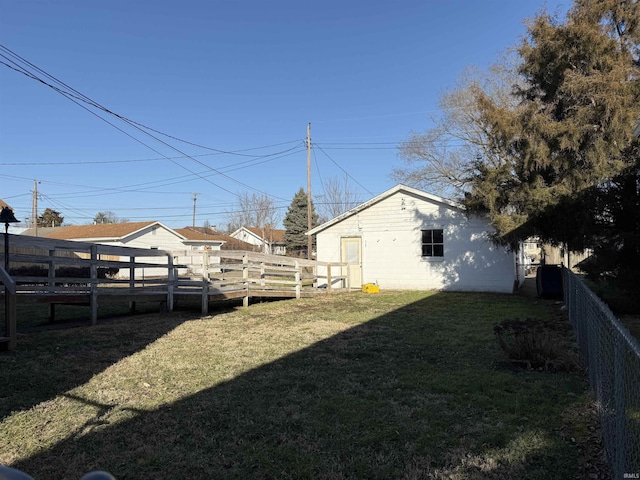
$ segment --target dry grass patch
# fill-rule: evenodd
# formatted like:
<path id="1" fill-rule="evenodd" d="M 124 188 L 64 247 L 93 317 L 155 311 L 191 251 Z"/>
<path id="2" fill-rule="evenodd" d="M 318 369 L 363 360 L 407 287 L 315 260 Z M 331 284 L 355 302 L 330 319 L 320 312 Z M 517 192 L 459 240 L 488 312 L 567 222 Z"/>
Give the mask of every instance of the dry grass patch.
<path id="1" fill-rule="evenodd" d="M 21 468 L 37 478 L 78 478 L 91 469 L 107 469 L 119 478 L 511 478 L 526 473 L 528 478 L 580 478 L 579 447 L 557 431 L 568 429 L 566 411 L 579 404 L 586 388 L 582 376 L 574 372 L 532 372 L 505 368 L 493 335 L 493 325 L 505 318 L 549 315 L 545 306 L 519 297 L 498 295 L 410 292 L 386 292 L 375 296 L 357 293 L 309 299 L 265 303 L 202 318 L 180 314 L 123 318 L 91 328 L 44 332 L 23 337 L 18 352 L 0 355 L 0 382 L 11 387 L 0 394 L 0 462 Z"/>

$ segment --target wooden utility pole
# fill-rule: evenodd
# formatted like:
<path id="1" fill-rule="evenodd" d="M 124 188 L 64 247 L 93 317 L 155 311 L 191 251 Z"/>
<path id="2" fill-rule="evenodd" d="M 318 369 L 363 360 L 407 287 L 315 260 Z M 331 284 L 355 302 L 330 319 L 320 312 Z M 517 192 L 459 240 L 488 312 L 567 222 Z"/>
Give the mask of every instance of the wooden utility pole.
<path id="1" fill-rule="evenodd" d="M 38 237 L 38 197 L 37 184 L 40 183 L 36 180 L 34 180 L 34 188 L 32 194 L 32 218 L 33 226 L 35 229 L 35 236 Z"/>
<path id="2" fill-rule="evenodd" d="M 310 130 L 312 124 L 308 123 L 307 130 L 307 136 L 306 140 L 307 148 L 307 202 L 308 230 L 312 230 L 312 214 L 311 191 L 311 147 Z M 308 234 L 307 251 L 307 258 L 310 259 L 312 258 L 312 236 Z"/>
<path id="3" fill-rule="evenodd" d="M 193 210 L 192 227 L 195 227 L 196 219 L 196 207 L 197 197 L 198 193 L 193 193 Z"/>

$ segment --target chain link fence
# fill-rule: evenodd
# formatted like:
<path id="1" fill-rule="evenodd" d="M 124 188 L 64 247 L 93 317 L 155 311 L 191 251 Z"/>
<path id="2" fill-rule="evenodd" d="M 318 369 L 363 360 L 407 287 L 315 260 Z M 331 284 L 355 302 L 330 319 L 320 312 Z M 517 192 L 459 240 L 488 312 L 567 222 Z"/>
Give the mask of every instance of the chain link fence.
<path id="1" fill-rule="evenodd" d="M 632 478 L 640 478 L 640 346 L 638 342 L 600 299 L 584 284 L 580 278 L 567 269 L 563 269 L 565 303 L 568 309 L 569 319 L 575 333 L 583 361 L 588 370 L 589 381 L 597 399 L 605 450 L 615 479 Z"/>

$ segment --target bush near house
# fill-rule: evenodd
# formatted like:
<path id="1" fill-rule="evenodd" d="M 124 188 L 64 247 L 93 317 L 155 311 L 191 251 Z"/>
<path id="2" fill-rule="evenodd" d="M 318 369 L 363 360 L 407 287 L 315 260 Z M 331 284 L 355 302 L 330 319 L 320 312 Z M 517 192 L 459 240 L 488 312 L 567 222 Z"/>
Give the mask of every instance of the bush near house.
<path id="1" fill-rule="evenodd" d="M 14 277 L 48 277 L 48 267 L 37 265 L 26 266 L 13 268 L 10 269 L 10 275 Z M 90 267 L 57 267 L 55 270 L 55 276 L 59 278 L 90 278 Z M 105 267 L 97 267 L 97 278 L 103 279 L 115 277 L 119 271 L 119 268 Z"/>

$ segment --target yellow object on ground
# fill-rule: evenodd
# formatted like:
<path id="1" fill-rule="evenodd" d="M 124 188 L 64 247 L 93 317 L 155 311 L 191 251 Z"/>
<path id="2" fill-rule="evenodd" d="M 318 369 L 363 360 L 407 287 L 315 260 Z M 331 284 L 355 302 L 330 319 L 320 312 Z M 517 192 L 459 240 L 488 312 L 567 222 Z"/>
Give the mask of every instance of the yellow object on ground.
<path id="1" fill-rule="evenodd" d="M 367 283 L 362 285 L 362 292 L 367 293 L 378 293 L 380 289 L 379 290 L 379 285 L 371 283 Z"/>

